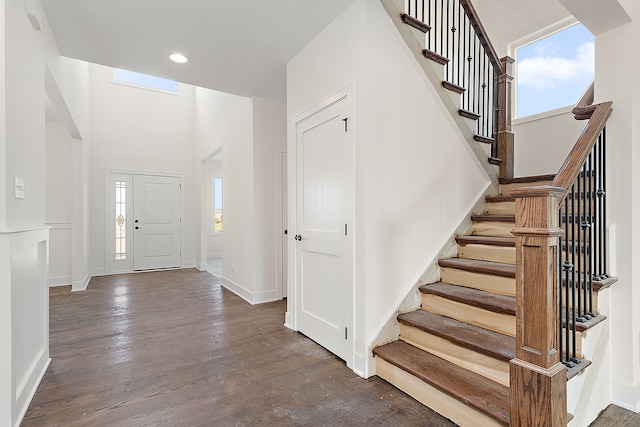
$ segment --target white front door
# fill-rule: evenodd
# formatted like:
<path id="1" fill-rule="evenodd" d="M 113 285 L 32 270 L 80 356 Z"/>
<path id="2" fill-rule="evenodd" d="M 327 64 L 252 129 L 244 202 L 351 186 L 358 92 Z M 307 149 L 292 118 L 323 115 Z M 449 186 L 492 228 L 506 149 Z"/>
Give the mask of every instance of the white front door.
<path id="1" fill-rule="evenodd" d="M 353 142 L 347 127 L 347 100 L 346 95 L 296 123 L 296 228 L 295 232 L 296 264 L 296 318 L 298 330 L 346 361 L 352 349 L 353 287 L 353 240 L 348 228 L 352 225 L 353 207 L 353 185 L 352 181 L 353 161 Z"/>
<path id="2" fill-rule="evenodd" d="M 143 270 L 181 267 L 181 232 L 180 203 L 181 181 L 180 177 L 145 175 L 134 175 L 133 214 L 133 270 Z"/>

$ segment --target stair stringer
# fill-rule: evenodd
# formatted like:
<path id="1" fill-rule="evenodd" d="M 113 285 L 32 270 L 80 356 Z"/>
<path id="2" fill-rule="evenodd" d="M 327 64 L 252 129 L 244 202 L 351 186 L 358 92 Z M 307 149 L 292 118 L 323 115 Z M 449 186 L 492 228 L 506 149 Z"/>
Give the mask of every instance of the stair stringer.
<path id="1" fill-rule="evenodd" d="M 401 17 L 404 12 L 404 0 L 380 0 L 385 10 L 399 33 L 409 53 L 416 60 L 416 64 L 423 72 L 419 74 L 425 77 L 425 82 L 433 87 L 449 116 L 455 124 L 456 129 L 460 132 L 462 137 L 467 143 L 474 156 L 493 184 L 497 187 L 498 183 L 498 168 L 488 162 L 487 154 L 481 144 L 474 140 L 475 132 L 469 124 L 469 120 L 459 115 L 460 103 L 459 95 L 453 96 L 450 91 L 441 87 L 444 79 L 444 66 L 436 63 L 424 57 L 422 53 L 425 47 L 425 38 L 424 33 L 404 23 Z"/>
<path id="2" fill-rule="evenodd" d="M 459 225 L 449 237 L 435 256 L 429 260 L 423 272 L 415 283 L 408 290 L 398 304 L 391 306 L 396 307 L 385 317 L 385 322 L 380 326 L 378 333 L 372 341 L 367 344 L 367 365 L 373 368 L 368 370 L 370 376 L 376 375 L 375 368 L 376 364 L 373 360 L 373 355 L 372 351 L 375 347 L 390 343 L 399 339 L 400 326 L 396 316 L 400 314 L 420 309 L 421 305 L 421 295 L 419 289 L 422 285 L 437 282 L 440 278 L 440 268 L 437 262 L 441 259 L 456 257 L 457 251 L 456 236 L 470 234 L 473 227 L 471 215 L 485 211 L 487 204 L 485 199 L 487 195 L 496 194 L 498 187 L 488 184 L 473 206 Z"/>

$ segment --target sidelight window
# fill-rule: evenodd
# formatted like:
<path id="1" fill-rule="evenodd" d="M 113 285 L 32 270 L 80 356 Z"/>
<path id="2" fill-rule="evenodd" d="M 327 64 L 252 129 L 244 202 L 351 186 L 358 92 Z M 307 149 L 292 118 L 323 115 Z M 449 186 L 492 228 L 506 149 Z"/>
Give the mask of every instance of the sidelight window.
<path id="1" fill-rule="evenodd" d="M 126 241 L 126 181 L 115 181 L 115 260 L 127 260 Z"/>
<path id="2" fill-rule="evenodd" d="M 213 182 L 213 231 L 217 233 L 222 232 L 223 228 L 223 179 L 220 177 L 214 177 Z"/>

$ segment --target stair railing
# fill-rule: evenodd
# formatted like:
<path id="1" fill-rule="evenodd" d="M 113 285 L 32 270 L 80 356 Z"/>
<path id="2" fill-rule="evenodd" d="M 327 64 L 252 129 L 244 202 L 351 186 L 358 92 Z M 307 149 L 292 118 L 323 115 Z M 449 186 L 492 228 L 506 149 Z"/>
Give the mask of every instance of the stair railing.
<path id="1" fill-rule="evenodd" d="M 590 294 L 594 276 L 601 280 L 607 274 L 605 232 L 606 221 L 605 176 L 606 123 L 612 112 L 612 102 L 604 102 L 593 107 L 586 126 L 550 186 L 520 188 L 511 193 L 516 199 L 516 226 L 512 232 L 516 238 L 516 358 L 511 361 L 510 375 L 511 393 L 511 426 L 545 425 L 564 426 L 567 422 L 566 391 L 567 366 L 578 361 L 576 350 L 576 325 L 594 314 Z"/>
<path id="2" fill-rule="evenodd" d="M 449 87 L 462 93 L 460 115 L 471 118 L 477 118 L 475 140 L 491 144 L 490 162 L 500 166 L 499 178 L 513 178 L 513 135 L 511 131 L 511 88 L 513 59 L 507 57 L 500 59 L 491 43 L 474 7 L 469 0 L 405 0 L 405 9 L 407 15 L 426 24 L 426 48 L 423 55 L 445 65 L 444 77 Z"/>

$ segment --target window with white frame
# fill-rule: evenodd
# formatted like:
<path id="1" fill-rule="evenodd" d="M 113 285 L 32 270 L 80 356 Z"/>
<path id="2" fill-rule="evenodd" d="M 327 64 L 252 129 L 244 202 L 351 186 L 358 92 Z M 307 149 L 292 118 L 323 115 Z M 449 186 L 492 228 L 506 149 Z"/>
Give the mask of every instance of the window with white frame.
<path id="1" fill-rule="evenodd" d="M 223 230 L 223 177 L 213 177 L 213 193 L 212 220 L 211 229 L 212 233 L 221 233 Z"/>
<path id="2" fill-rule="evenodd" d="M 516 117 L 520 118 L 574 105 L 580 98 L 594 78 L 594 37 L 583 25 L 578 23 L 565 28 L 552 34 L 524 45 L 516 49 L 516 61 L 517 105 Z"/>

